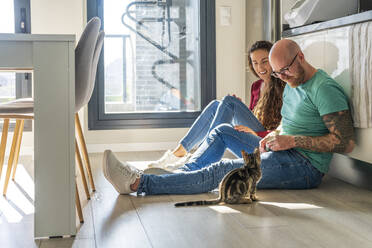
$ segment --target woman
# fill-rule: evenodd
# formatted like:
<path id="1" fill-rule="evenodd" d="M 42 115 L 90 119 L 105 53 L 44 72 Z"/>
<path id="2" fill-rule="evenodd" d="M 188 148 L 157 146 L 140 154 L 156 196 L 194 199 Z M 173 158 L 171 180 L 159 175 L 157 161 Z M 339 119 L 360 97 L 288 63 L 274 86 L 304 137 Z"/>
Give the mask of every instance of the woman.
<path id="1" fill-rule="evenodd" d="M 259 146 L 260 137 L 256 135 L 264 136 L 269 130 L 274 129 L 279 125 L 280 119 L 281 96 L 285 83 L 271 77 L 272 70 L 269 64 L 268 59 L 271 43 L 264 41 L 259 41 L 254 44 L 250 50 L 249 57 L 249 63 L 253 72 L 261 79 L 253 84 L 251 106 L 254 106 L 253 113 L 238 99 L 233 96 L 227 96 L 221 102 L 213 101 L 198 119 L 185 137 L 180 143 L 181 148 L 187 151 L 198 142 L 197 137 L 205 137 L 202 143 L 188 163 L 183 166 L 180 173 L 157 175 L 146 174 L 125 162 L 120 162 L 110 150 L 104 151 L 103 166 L 104 174 L 106 178 L 120 194 L 127 194 L 133 192 L 151 194 L 190 194 L 206 192 L 217 188 L 224 175 L 233 169 L 243 166 L 243 159 L 227 160 L 220 160 L 226 148 L 230 149 L 236 156 L 240 157 L 240 152 L 243 148 L 246 152 L 252 152 L 254 148 Z M 260 188 L 272 188 L 289 187 L 282 183 L 276 174 L 277 170 L 268 170 L 258 186 Z M 261 156 L 271 156 L 273 153 L 266 153 Z M 192 133 L 199 131 L 198 136 Z M 178 154 L 179 149 L 173 151 Z M 201 127 L 195 129 L 196 125 Z M 305 157 L 303 163 L 306 163 Z M 298 187 L 307 187 L 301 185 Z"/>
<path id="2" fill-rule="evenodd" d="M 259 80 L 253 83 L 251 89 L 251 99 L 249 108 L 238 98 L 234 95 L 224 97 L 222 101 L 216 100 L 212 101 L 203 111 L 193 124 L 186 135 L 182 138 L 177 147 L 172 151 L 168 150 L 160 159 L 149 165 L 151 167 L 165 168 L 169 170 L 175 169 L 187 163 L 191 157 L 190 150 L 198 144 L 201 143 L 195 155 L 201 156 L 208 147 L 208 142 L 200 143 L 210 137 L 212 132 L 223 132 L 227 127 L 217 127 L 223 123 L 233 125 L 235 130 L 253 134 L 262 138 L 271 130 L 273 130 L 279 125 L 281 118 L 280 111 L 282 104 L 282 93 L 285 86 L 284 82 L 277 78 L 271 77 L 271 68 L 268 61 L 268 55 L 273 43 L 266 41 L 256 41 L 249 50 L 248 60 L 250 69 Z M 234 154 L 241 158 L 240 151 L 236 153 L 233 149 Z M 216 162 L 219 157 L 215 157 Z M 211 162 L 212 160 L 206 161 Z"/>

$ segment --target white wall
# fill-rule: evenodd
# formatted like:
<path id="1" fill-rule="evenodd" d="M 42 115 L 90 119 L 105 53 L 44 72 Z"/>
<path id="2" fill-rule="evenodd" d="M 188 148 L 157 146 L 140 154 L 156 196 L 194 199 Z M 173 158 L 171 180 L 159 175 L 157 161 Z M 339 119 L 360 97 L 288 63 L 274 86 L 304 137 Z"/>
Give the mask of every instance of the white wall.
<path id="1" fill-rule="evenodd" d="M 248 57 L 248 52 L 253 43 L 257 41 L 263 39 L 263 14 L 262 7 L 263 5 L 262 0 L 249 0 L 246 4 L 246 55 Z M 250 92 L 251 84 L 258 79 L 253 73 L 249 71 L 248 66 L 248 61 L 246 56 L 246 92 L 246 103 L 249 103 L 250 99 Z"/>
<path id="2" fill-rule="evenodd" d="M 245 7 L 246 1 L 242 0 L 216 0 L 216 55 L 217 59 L 216 63 L 217 69 L 217 98 L 221 98 L 229 93 L 234 93 L 244 99 L 245 99 L 245 45 L 246 41 L 245 32 Z M 221 8 L 226 7 L 231 7 L 231 26 L 221 26 L 220 20 Z"/>
<path id="3" fill-rule="evenodd" d="M 216 9 L 217 21 L 216 26 L 217 52 L 217 97 L 220 98 L 229 93 L 235 93 L 245 99 L 245 15 L 245 0 L 216 0 Z M 81 113 L 83 122 L 85 137 L 90 151 L 102 151 L 103 149 L 110 148 L 116 151 L 166 149 L 176 145 L 186 132 L 187 128 L 157 129 L 139 129 L 100 131 L 91 131 L 87 130 L 87 108 Z M 86 0 L 52 0 L 48 1 L 42 0 L 31 0 L 31 24 L 32 33 L 49 34 L 76 34 L 78 39 L 86 22 Z M 231 26 L 220 26 L 219 19 L 219 6 L 232 6 L 232 22 Z M 24 145 L 32 146 L 33 142 L 32 135 L 24 135 Z"/>
<path id="4" fill-rule="evenodd" d="M 30 4 L 31 10 L 31 32 L 37 34 L 77 34 L 77 41 L 83 29 L 85 21 L 86 23 L 85 4 L 86 0 L 62 0 L 64 1 L 52 0 L 48 1 L 42 0 L 31 0 Z"/>

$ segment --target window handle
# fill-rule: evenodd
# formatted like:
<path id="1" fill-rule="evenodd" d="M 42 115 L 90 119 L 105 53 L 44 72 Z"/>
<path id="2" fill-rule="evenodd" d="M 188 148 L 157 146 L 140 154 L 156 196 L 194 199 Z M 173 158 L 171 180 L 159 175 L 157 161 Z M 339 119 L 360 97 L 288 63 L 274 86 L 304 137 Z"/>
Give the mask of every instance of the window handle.
<path id="1" fill-rule="evenodd" d="M 20 15 L 21 13 L 20 17 L 21 15 L 20 22 L 20 27 L 21 33 L 26 33 L 26 8 L 21 8 L 20 11 L 21 12 Z"/>

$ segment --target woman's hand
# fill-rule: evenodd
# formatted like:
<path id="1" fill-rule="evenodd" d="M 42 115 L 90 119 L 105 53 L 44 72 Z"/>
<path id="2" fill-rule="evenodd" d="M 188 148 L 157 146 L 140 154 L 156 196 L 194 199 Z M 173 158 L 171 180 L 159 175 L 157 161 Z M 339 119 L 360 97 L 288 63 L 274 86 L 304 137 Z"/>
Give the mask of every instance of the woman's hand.
<path id="1" fill-rule="evenodd" d="M 234 94 L 231 95 L 232 96 L 238 99 L 238 100 L 242 101 L 242 99 Z M 229 95 L 230 97 L 230 94 L 228 94 Z"/>
<path id="2" fill-rule="evenodd" d="M 246 126 L 240 125 L 236 125 L 238 126 L 234 126 L 234 129 L 241 132 L 251 133 L 252 134 L 258 136 L 256 132 L 255 132 L 250 128 Z"/>
<path id="3" fill-rule="evenodd" d="M 236 98 L 241 101 L 242 101 L 242 99 L 234 94 L 231 95 Z"/>

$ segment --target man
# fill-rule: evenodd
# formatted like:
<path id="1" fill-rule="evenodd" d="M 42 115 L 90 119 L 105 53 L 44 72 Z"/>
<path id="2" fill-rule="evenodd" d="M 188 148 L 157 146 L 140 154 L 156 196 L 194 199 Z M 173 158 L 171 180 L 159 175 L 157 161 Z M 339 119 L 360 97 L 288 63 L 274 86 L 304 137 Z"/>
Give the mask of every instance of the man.
<path id="1" fill-rule="evenodd" d="M 282 123 L 279 129 L 272 132 L 252 146 L 260 146 L 262 178 L 256 187 L 263 188 L 305 189 L 317 187 L 321 182 L 323 175 L 328 171 L 333 152 L 345 153 L 352 152 L 354 145 L 354 135 L 351 116 L 346 95 L 340 86 L 322 70 L 317 70 L 307 62 L 299 46 L 293 41 L 284 39 L 275 43 L 270 52 L 269 60 L 273 71 L 272 75 L 280 78 L 288 84 L 283 92 Z M 160 175 L 146 175 L 125 162 L 120 162 L 111 151 L 105 151 L 104 155 L 103 168 L 105 176 L 120 194 L 127 194 L 133 192 L 151 194 L 189 194 L 206 192 L 215 189 L 224 176 L 230 171 L 243 165 L 243 159 L 223 160 L 196 171 L 186 171 L 179 173 Z"/>
<path id="2" fill-rule="evenodd" d="M 351 115 L 344 92 L 339 85 L 324 72 L 316 69 L 307 62 L 299 46 L 293 41 L 284 39 L 276 43 L 273 47 L 269 56 L 270 64 L 273 69 L 273 76 L 280 78 L 288 84 L 284 92 L 283 98 L 282 117 L 282 129 L 279 135 L 272 135 L 260 141 L 260 149 L 263 153 L 266 146 L 273 151 L 287 150 L 293 148 L 298 150 L 310 159 L 313 165 L 323 172 L 327 172 L 332 152 L 344 153 L 348 153 L 352 151 L 354 147 L 354 135 Z"/>

